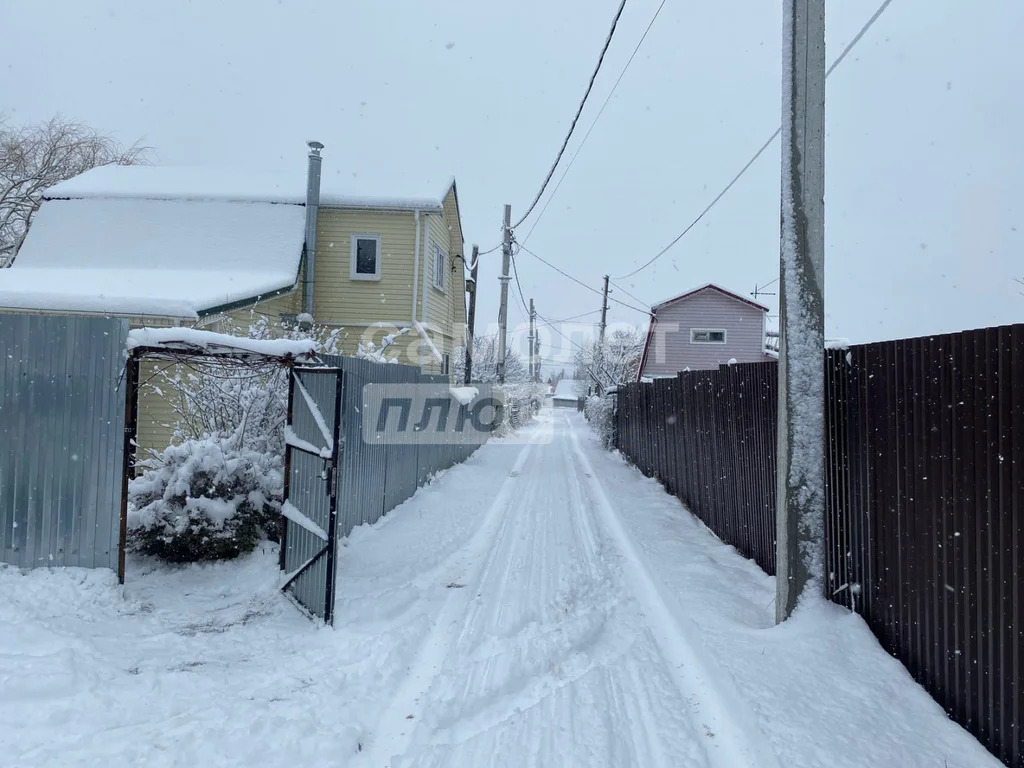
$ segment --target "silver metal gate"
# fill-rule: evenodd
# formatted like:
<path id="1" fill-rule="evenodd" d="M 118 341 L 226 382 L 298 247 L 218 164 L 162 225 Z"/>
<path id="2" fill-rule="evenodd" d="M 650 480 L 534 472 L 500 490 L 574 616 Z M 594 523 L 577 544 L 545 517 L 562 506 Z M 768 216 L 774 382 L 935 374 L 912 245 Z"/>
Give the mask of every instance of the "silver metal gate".
<path id="1" fill-rule="evenodd" d="M 308 612 L 330 624 L 333 620 L 339 467 L 343 449 L 340 430 L 344 373 L 340 368 L 294 368 L 290 380 L 285 462 L 284 525 L 281 544 L 280 565 L 286 575 L 282 591 Z"/>

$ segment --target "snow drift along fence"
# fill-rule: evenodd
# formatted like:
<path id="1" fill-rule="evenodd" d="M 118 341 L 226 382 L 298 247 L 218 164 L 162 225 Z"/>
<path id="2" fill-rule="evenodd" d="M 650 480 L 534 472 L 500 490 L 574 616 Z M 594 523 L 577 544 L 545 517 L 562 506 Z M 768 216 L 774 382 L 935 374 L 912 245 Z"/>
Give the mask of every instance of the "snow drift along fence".
<path id="1" fill-rule="evenodd" d="M 757 562 L 767 573 L 775 573 L 774 475 L 777 381 L 775 362 L 722 367 L 716 371 L 689 371 L 648 384 L 632 384 L 619 387 L 616 423 L 617 447 L 647 475 L 658 479 L 723 540 Z"/>
<path id="2" fill-rule="evenodd" d="M 1024 390 L 1024 324 L 954 334 L 856 346 L 825 353 L 828 447 L 823 453 L 827 481 L 826 596 L 860 613 L 880 640 L 949 713 L 1010 767 L 1024 768 Z M 657 478 L 725 541 L 752 558 L 767 572 L 774 573 L 776 363 L 762 363 L 680 374 L 677 378 L 620 387 L 616 422 L 618 447 L 646 474 Z"/>

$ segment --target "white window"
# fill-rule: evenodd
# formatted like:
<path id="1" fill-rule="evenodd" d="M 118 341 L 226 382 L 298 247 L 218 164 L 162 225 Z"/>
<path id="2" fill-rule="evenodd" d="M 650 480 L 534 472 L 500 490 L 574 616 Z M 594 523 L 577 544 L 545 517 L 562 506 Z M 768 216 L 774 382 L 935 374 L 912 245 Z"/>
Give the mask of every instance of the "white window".
<path id="1" fill-rule="evenodd" d="M 725 329 L 691 328 L 690 343 L 725 344 L 727 337 L 727 333 Z"/>
<path id="2" fill-rule="evenodd" d="M 439 246 L 434 246 L 434 261 L 433 284 L 436 289 L 443 291 L 445 290 L 445 278 L 448 260 L 447 255 Z"/>
<path id="3" fill-rule="evenodd" d="M 381 274 L 381 240 L 380 235 L 372 234 L 353 234 L 351 240 L 350 280 L 380 280 Z"/>
<path id="4" fill-rule="evenodd" d="M 441 374 L 445 375 L 449 375 L 451 372 L 451 364 L 450 355 L 446 353 L 443 356 L 441 367 Z"/>

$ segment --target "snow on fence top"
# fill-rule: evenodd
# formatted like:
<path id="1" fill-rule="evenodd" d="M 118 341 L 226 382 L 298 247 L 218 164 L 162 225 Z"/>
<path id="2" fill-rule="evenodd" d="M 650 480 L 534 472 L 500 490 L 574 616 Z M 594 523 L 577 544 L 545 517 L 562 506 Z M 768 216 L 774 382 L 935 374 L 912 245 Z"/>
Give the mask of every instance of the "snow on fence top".
<path id="1" fill-rule="evenodd" d="M 213 355 L 229 355 L 246 354 L 277 358 L 290 357 L 302 359 L 314 356 L 318 350 L 316 343 L 309 340 L 272 339 L 253 339 L 188 328 L 142 328 L 128 331 L 127 349 L 156 348 L 172 351 L 195 352 Z"/>
<path id="2" fill-rule="evenodd" d="M 43 199 L 128 198 L 158 200 L 226 201 L 304 204 L 306 197 L 306 178 L 304 165 L 285 171 L 266 171 L 208 168 L 139 166 L 118 166 L 110 165 L 92 169 L 47 190 Z M 360 180 L 357 184 L 342 184 L 340 174 L 326 174 L 322 175 L 320 205 L 328 207 L 440 211 L 454 180 L 446 178 L 444 186 L 416 182 L 411 194 L 395 195 L 390 189 L 385 192 L 378 182 Z"/>
<path id="3" fill-rule="evenodd" d="M 190 320 L 232 304 L 292 289 L 296 283 L 304 239 L 305 214 L 303 206 L 211 201 L 169 201 L 98 199 L 48 200 L 41 207 L 12 267 L 0 272 L 0 308 L 32 309 L 56 312 L 91 312 L 129 316 L 156 316 Z"/>

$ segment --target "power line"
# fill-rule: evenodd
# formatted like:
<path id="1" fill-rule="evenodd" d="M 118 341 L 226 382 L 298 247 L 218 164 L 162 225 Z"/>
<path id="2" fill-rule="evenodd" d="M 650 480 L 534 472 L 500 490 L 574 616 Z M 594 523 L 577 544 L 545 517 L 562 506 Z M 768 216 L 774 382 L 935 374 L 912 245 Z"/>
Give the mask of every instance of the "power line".
<path id="1" fill-rule="evenodd" d="M 598 295 L 603 295 L 602 291 L 591 286 L 564 271 L 550 262 L 544 259 L 529 249 L 517 242 L 519 249 L 528 253 L 557 272 L 586 289 Z M 642 309 L 616 299 L 609 297 L 609 300 L 633 310 L 649 316 L 651 312 L 647 309 Z"/>
<path id="2" fill-rule="evenodd" d="M 510 255 L 518 294 L 524 310 L 529 314 L 523 294 L 516 264 L 514 253 Z"/>
<path id="3" fill-rule="evenodd" d="M 659 15 L 667 0 L 662 1 L 608 94 L 604 102 L 576 150 L 573 156 L 561 175 L 551 194 L 548 198 L 523 241 L 527 241 L 543 216 L 566 176 L 578 157 L 583 147 L 611 99 Z"/>
<path id="4" fill-rule="evenodd" d="M 615 278 L 619 280 L 630 277 L 645 269 L 656 261 L 684 237 L 726 194 L 756 161 L 781 133 L 781 125 L 758 150 L 729 183 L 725 187 L 700 213 L 688 226 L 667 245 L 652 258 L 636 269 L 626 274 Z M 826 73 L 826 79 L 846 57 L 853 48 L 873 25 L 893 0 L 884 0 L 877 10 L 843 50 L 839 56 L 828 69 Z"/>
<path id="5" fill-rule="evenodd" d="M 552 325 L 549 320 L 538 313 L 535 314 L 550 325 L 555 332 L 575 347 L 581 352 L 586 353 L 585 348 L 574 341 L 563 333 L 557 328 Z M 601 380 L 594 372 L 592 368 L 581 358 L 580 362 L 589 372 L 595 383 L 600 384 Z M 601 369 L 605 376 L 611 379 L 606 369 L 602 367 Z M 577 364 L 574 360 L 572 364 Z"/>
<path id="6" fill-rule="evenodd" d="M 513 229 L 522 224 L 536 206 L 552 177 L 563 155 L 584 108 L 602 64 L 625 6 L 626 0 L 621 0 L 620 4 L 614 18 L 598 60 L 597 64 L 590 78 L 588 85 L 560 149 L 537 194 L 526 212 L 519 221 L 513 225 Z"/>
<path id="7" fill-rule="evenodd" d="M 610 281 L 614 286 L 633 299 L 643 305 L 648 303 L 629 292 L 619 284 L 613 281 Z"/>
<path id="8" fill-rule="evenodd" d="M 599 313 L 602 310 L 592 310 L 587 312 L 581 313 L 581 314 L 558 320 L 552 321 L 553 324 L 558 324 L 575 320 L 588 315 Z M 547 323 L 543 325 L 537 327 L 547 327 Z M 596 325 L 596 323 L 592 323 L 588 325 Z"/>

